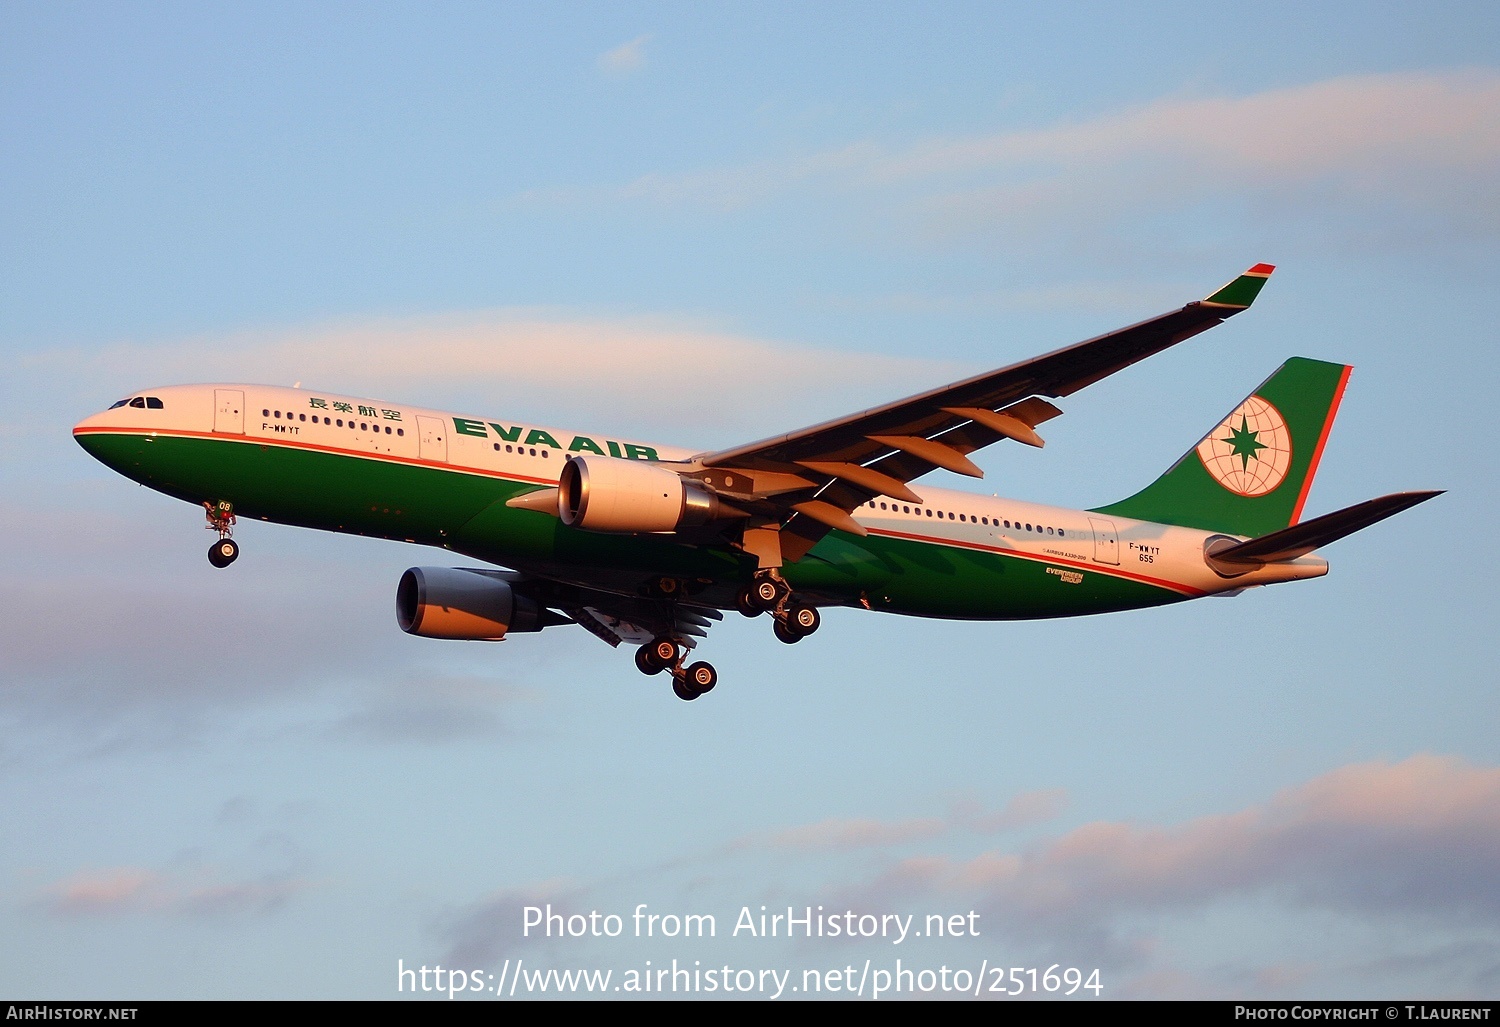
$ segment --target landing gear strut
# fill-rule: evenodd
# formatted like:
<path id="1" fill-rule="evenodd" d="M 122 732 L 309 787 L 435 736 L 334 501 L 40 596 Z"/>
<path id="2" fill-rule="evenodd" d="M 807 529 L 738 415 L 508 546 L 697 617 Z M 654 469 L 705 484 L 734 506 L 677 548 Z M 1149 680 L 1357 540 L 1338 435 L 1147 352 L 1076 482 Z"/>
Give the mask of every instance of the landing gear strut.
<path id="1" fill-rule="evenodd" d="M 815 632 L 820 625 L 821 619 L 816 607 L 796 597 L 787 583 L 776 570 L 763 570 L 758 572 L 754 580 L 736 595 L 736 606 L 745 616 L 752 617 L 770 611 L 774 620 L 773 630 L 776 637 L 789 645 Z"/>
<path id="2" fill-rule="evenodd" d="M 218 539 L 208 550 L 208 560 L 215 568 L 225 568 L 236 560 L 239 554 L 239 548 L 232 538 L 233 527 L 236 521 L 232 505 L 228 500 L 221 500 L 217 504 L 205 502 L 206 528 L 215 531 L 218 535 Z"/>
<path id="3" fill-rule="evenodd" d="M 673 682 L 673 691 L 681 700 L 690 701 L 715 688 L 718 680 L 718 673 L 710 663 L 700 661 L 684 668 L 683 663 L 687 650 L 675 638 L 663 635 L 640 647 L 636 655 L 637 668 L 647 675 L 654 675 L 670 669 Z"/>
<path id="4" fill-rule="evenodd" d="M 784 604 L 791 594 L 791 589 L 775 570 L 758 571 L 754 580 L 736 595 L 736 605 L 740 612 L 748 617 L 754 617 L 764 612 L 774 611 Z"/>

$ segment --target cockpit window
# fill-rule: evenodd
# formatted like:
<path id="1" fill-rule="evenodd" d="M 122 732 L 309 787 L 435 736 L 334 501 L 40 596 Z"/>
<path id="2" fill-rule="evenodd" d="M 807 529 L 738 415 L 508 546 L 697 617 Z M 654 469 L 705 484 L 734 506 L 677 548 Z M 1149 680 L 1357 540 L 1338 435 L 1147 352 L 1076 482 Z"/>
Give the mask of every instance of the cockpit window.
<path id="1" fill-rule="evenodd" d="M 112 404 L 108 409 L 113 410 L 125 406 L 129 403 L 129 398 L 118 401 Z"/>
<path id="2" fill-rule="evenodd" d="M 156 397 L 146 397 L 146 406 L 150 409 L 163 409 L 164 406 L 162 401 Z"/>
<path id="3" fill-rule="evenodd" d="M 144 398 L 138 396 L 133 398 L 129 402 L 129 406 L 133 408 L 145 408 L 146 404 Z"/>

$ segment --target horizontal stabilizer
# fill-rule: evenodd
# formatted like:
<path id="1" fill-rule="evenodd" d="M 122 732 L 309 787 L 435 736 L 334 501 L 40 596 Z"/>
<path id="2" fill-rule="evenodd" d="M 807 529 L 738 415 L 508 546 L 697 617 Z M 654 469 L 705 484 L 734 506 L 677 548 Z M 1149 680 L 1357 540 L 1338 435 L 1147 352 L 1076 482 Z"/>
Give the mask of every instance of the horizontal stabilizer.
<path id="1" fill-rule="evenodd" d="M 1210 553 L 1210 561 L 1215 564 L 1234 565 L 1235 569 L 1242 570 L 1248 565 L 1260 565 L 1292 560 L 1441 494 L 1440 490 L 1396 493 L 1375 499 L 1246 541 L 1231 545 Z"/>

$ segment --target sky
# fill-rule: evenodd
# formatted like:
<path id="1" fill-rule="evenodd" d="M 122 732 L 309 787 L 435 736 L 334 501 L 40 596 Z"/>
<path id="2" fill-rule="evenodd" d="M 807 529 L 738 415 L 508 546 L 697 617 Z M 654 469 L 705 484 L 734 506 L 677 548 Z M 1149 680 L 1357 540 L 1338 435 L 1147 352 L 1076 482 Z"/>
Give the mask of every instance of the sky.
<path id="1" fill-rule="evenodd" d="M 1095 972 L 1102 998 L 1500 998 L 1500 736 L 1495 693 L 1497 456 L 1482 424 L 1500 378 L 1489 297 L 1500 258 L 1500 8 L 1485 3 L 1187 5 L 941 3 L 193 5 L 10 2 L 0 8 L 0 835 L 0 994 L 20 998 L 436 998 L 398 971 L 440 965 L 485 988 L 514 970 L 730 968 L 711 997 L 806 998 L 738 971 L 815 972 L 826 989 L 883 972 L 963 970 L 989 999 L 993 966 Z M 129 392 L 177 382 L 248 381 L 308 387 L 708 449 L 788 431 L 1060 347 L 1199 299 L 1260 260 L 1279 267 L 1252 311 L 1066 400 L 1042 450 L 1000 445 L 979 454 L 983 484 L 935 473 L 930 483 L 1079 508 L 1111 503 L 1154 479 L 1289 355 L 1356 366 L 1306 511 L 1311 516 L 1402 489 L 1448 489 L 1442 497 L 1329 547 L 1328 577 L 1146 611 L 1055 622 L 955 623 L 830 609 L 817 636 L 787 647 L 758 621 L 729 616 L 704 643 L 722 683 L 693 704 L 573 627 L 480 644 L 406 637 L 391 617 L 400 572 L 452 559 L 407 545 L 244 523 L 234 567 L 210 568 L 200 511 L 117 477 L 71 442 L 70 426 Z M 735 925 L 771 912 L 960 918 L 961 936 L 765 937 Z M 622 919 L 619 937 L 528 935 L 526 908 Z M 637 937 L 634 911 L 715 918 L 714 937 Z"/>

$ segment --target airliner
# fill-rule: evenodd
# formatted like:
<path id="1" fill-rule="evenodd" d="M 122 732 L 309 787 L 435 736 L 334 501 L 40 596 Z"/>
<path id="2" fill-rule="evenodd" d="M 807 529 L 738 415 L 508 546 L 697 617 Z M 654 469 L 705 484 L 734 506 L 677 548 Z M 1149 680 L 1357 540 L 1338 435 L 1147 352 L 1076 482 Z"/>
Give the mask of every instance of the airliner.
<path id="1" fill-rule="evenodd" d="M 182 385 L 145 389 L 78 423 L 73 436 L 89 454 L 130 479 L 201 508 L 215 537 L 208 560 L 223 569 L 238 558 L 233 525 L 242 517 L 433 546 L 482 562 L 488 567 L 412 567 L 396 584 L 397 624 L 408 633 L 431 638 L 487 641 L 572 624 L 616 647 L 629 644 L 644 674 L 669 672 L 677 697 L 692 701 L 716 687 L 718 671 L 689 656 L 725 611 L 769 617 L 776 639 L 793 644 L 817 631 L 821 608 L 838 606 L 934 618 L 993 620 L 1064 617 L 1148 607 L 1324 575 L 1329 565 L 1314 550 L 1441 493 L 1401 492 L 1303 521 L 1303 509 L 1351 369 L 1343 364 L 1291 357 L 1150 486 L 1110 506 L 1076 510 L 912 484 L 936 468 L 980 478 L 970 453 L 1000 441 L 1042 447 L 1037 427 L 1062 413 L 1053 402 L 1220 323 L 1250 306 L 1275 268 L 1259 263 L 1206 299 L 1064 349 L 801 430 L 711 452 L 307 389 L 235 384 Z"/>

